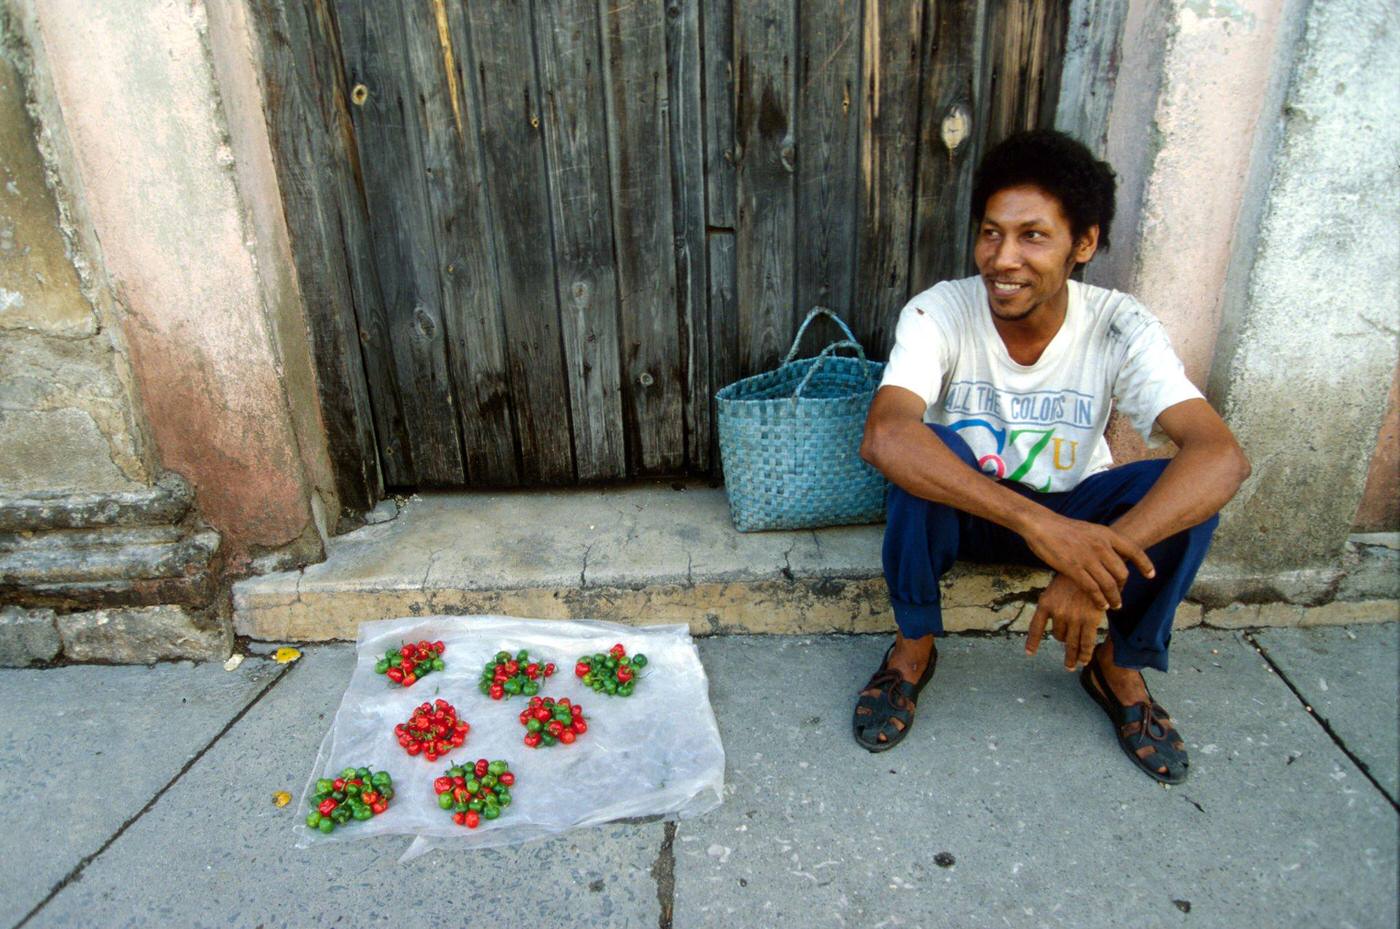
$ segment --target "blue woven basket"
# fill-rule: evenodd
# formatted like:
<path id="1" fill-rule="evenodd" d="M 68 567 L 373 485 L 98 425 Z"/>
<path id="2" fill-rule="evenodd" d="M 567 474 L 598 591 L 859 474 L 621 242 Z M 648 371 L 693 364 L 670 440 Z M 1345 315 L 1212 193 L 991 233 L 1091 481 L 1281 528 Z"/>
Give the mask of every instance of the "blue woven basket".
<path id="1" fill-rule="evenodd" d="M 740 532 L 781 529 L 797 529 L 877 522 L 883 518 L 887 483 L 881 475 L 858 456 L 866 416 L 883 371 L 883 364 L 869 361 L 848 327 L 831 311 L 817 306 L 805 318 L 783 363 L 777 369 L 732 383 L 717 392 L 717 423 L 726 490 L 733 522 Z M 848 338 L 827 345 L 817 357 L 793 361 L 805 330 L 817 315 L 829 316 Z M 854 349 L 858 359 L 833 354 L 839 348 Z"/>

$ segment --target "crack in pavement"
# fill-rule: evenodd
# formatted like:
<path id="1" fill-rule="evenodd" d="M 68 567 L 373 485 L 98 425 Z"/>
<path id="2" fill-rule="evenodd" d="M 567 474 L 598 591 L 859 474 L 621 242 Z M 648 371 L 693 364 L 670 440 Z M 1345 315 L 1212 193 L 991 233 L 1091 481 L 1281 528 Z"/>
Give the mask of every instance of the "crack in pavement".
<path id="1" fill-rule="evenodd" d="M 658 923 L 659 929 L 673 929 L 674 887 L 675 862 L 674 843 L 677 827 L 676 821 L 666 821 L 663 840 L 651 870 L 651 875 L 656 882 L 658 903 L 660 907 Z"/>
<path id="2" fill-rule="evenodd" d="M 174 776 L 151 797 L 143 807 L 125 821 L 97 850 L 83 858 L 69 873 L 53 886 L 46 896 L 29 911 L 12 929 L 21 929 L 70 884 L 78 880 L 87 866 L 103 854 L 110 847 L 133 825 L 155 806 L 158 801 L 189 771 L 197 764 L 212 747 L 238 723 L 278 684 L 288 675 L 298 662 L 291 662 L 285 666 L 197 752 L 186 762 Z"/>
<path id="3" fill-rule="evenodd" d="M 1311 704 L 1294 684 L 1279 664 L 1270 656 L 1268 652 L 1253 634 L 1247 633 L 1242 636 L 1260 655 L 1276 675 L 1295 696 L 1311 718 L 1319 725 L 1333 742 L 1372 784 L 1383 797 L 1400 813 L 1400 804 L 1370 771 L 1369 766 L 1358 757 L 1345 743 L 1326 718 L 1317 713 Z"/>

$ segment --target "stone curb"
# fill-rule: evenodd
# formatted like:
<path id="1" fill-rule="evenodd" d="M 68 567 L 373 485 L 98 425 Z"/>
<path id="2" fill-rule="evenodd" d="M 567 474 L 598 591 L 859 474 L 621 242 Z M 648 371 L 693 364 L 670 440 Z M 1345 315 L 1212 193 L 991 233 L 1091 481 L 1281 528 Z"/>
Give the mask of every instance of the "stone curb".
<path id="1" fill-rule="evenodd" d="M 124 609 L 108 609 L 58 615 L 54 610 L 9 606 L 0 611 L 0 667 L 22 667 L 53 661 L 61 656 L 72 661 L 120 664 L 148 664 L 165 660 L 224 660 L 232 650 L 232 631 L 215 620 L 212 626 L 203 616 L 172 604 L 152 607 Z"/>

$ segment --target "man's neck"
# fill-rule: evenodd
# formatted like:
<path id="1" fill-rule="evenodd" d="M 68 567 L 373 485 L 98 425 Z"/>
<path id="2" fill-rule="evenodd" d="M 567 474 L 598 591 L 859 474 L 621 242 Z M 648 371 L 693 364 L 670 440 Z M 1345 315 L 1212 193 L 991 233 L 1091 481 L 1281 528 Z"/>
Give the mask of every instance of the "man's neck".
<path id="1" fill-rule="evenodd" d="M 1053 296 L 1036 307 L 1029 315 L 1017 320 L 1005 320 L 992 313 L 993 324 L 1013 360 L 1022 365 L 1032 365 L 1038 360 L 1063 325 L 1067 315 L 1069 287 L 1068 282 Z"/>

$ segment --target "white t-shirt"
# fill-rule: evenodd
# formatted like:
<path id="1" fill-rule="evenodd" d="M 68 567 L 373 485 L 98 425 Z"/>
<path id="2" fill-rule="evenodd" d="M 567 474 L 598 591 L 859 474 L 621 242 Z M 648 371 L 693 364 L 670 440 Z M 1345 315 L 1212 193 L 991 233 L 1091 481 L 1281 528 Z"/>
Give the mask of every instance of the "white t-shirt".
<path id="1" fill-rule="evenodd" d="M 984 472 L 1047 492 L 1069 491 L 1088 475 L 1113 464 L 1104 434 L 1112 401 L 1150 445 L 1162 444 L 1154 426 L 1157 416 L 1171 406 L 1203 395 L 1187 378 L 1161 323 L 1132 296 L 1070 280 L 1066 319 L 1034 365 L 1021 365 L 1012 359 L 992 321 L 983 279 L 975 277 L 940 283 L 912 298 L 902 311 L 882 384 L 907 388 L 926 402 L 924 421 L 953 428 L 969 443 Z"/>

